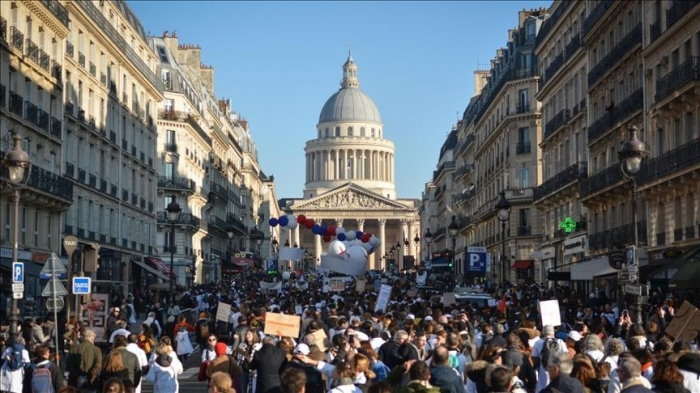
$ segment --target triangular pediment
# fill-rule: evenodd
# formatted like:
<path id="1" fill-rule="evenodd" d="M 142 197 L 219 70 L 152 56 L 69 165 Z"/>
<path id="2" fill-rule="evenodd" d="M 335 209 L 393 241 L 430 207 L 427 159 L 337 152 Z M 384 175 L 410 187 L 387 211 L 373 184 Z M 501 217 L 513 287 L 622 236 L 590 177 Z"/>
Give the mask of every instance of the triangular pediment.
<path id="1" fill-rule="evenodd" d="M 308 200 L 297 201 L 294 205 L 290 206 L 292 210 L 298 211 L 323 210 L 341 210 L 376 211 L 385 211 L 389 210 L 394 211 L 407 211 L 412 209 L 402 204 L 390 199 L 384 197 L 362 187 L 351 183 L 349 183 Z"/>

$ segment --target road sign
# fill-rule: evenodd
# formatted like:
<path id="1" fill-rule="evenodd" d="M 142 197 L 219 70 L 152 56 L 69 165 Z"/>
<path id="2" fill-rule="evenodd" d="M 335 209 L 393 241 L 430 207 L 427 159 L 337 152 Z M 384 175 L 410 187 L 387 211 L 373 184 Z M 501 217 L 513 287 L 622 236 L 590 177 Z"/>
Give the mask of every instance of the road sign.
<path id="1" fill-rule="evenodd" d="M 68 255 L 74 254 L 73 253 L 77 247 L 78 243 L 78 239 L 74 236 L 67 236 L 65 237 L 64 238 L 63 245 Z"/>
<path id="2" fill-rule="evenodd" d="M 536 251 L 531 253 L 530 253 L 529 257 L 531 258 L 529 259 L 541 259 L 544 257 L 544 253 L 540 251 Z"/>
<path id="3" fill-rule="evenodd" d="M 11 298 L 16 299 L 22 299 L 23 297 L 23 292 L 13 292 L 13 297 Z"/>
<path id="4" fill-rule="evenodd" d="M 12 291 L 15 292 L 24 292 L 24 284 L 18 284 L 14 283 L 16 284 L 12 284 Z"/>
<path id="5" fill-rule="evenodd" d="M 610 266 L 614 269 L 619 270 L 621 269 L 625 261 L 625 254 L 624 250 L 620 249 L 613 249 L 610 253 L 609 258 L 609 262 Z"/>
<path id="6" fill-rule="evenodd" d="M 625 293 L 641 296 L 642 292 L 642 287 L 638 285 L 625 285 L 624 289 L 625 291 Z"/>
<path id="7" fill-rule="evenodd" d="M 23 283 L 24 281 L 24 263 L 22 262 L 13 262 L 12 266 L 13 278 L 13 283 Z"/>
<path id="8" fill-rule="evenodd" d="M 87 295 L 91 293 L 91 277 L 73 277 L 72 290 L 73 295 Z"/>
<path id="9" fill-rule="evenodd" d="M 627 260 L 626 262 L 627 266 L 635 266 L 637 265 L 636 260 L 636 247 L 632 245 L 627 248 L 627 253 L 626 258 L 627 256 Z"/>
<path id="10" fill-rule="evenodd" d="M 49 312 L 59 312 L 63 309 L 64 305 L 64 301 L 62 297 L 52 297 L 48 299 L 47 298 L 46 307 Z"/>
<path id="11" fill-rule="evenodd" d="M 46 276 L 60 275 L 67 272 L 66 268 L 63 263 L 58 257 L 55 253 L 52 253 L 51 257 L 48 258 L 42 269 L 40 273 Z"/>
<path id="12" fill-rule="evenodd" d="M 486 257 L 486 249 L 483 247 L 468 247 L 467 252 L 466 265 L 466 271 L 470 273 L 486 273 L 487 258 Z"/>
<path id="13" fill-rule="evenodd" d="M 44 288 L 42 292 L 42 297 L 47 297 L 64 296 L 69 294 L 65 287 L 57 277 L 53 276 L 48 282 Z"/>

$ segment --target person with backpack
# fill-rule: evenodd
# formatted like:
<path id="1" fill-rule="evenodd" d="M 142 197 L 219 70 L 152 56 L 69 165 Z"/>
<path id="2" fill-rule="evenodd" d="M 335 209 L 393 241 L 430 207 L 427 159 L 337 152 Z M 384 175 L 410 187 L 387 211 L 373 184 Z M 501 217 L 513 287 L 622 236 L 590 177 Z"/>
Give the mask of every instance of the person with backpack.
<path id="1" fill-rule="evenodd" d="M 536 387 L 536 392 L 543 390 L 550 382 L 550 377 L 547 371 L 548 362 L 551 356 L 560 352 L 568 354 L 568 351 L 564 342 L 560 339 L 554 337 L 555 332 L 554 327 L 550 325 L 546 325 L 543 329 L 543 337 L 533 345 L 532 358 L 535 367 L 538 371 L 538 379 Z"/>
<path id="2" fill-rule="evenodd" d="M 6 349 L 2 356 L 2 360 L 3 364 L 0 370 L 0 390 L 4 392 L 19 393 L 23 393 L 23 388 L 26 368 L 31 362 L 29 354 L 25 347 L 27 341 L 22 337 L 16 337 L 14 342 Z"/>
<path id="3" fill-rule="evenodd" d="M 27 369 L 25 376 L 24 386 L 31 386 L 31 392 L 48 392 L 53 393 L 57 392 L 66 385 L 64 377 L 57 364 L 49 360 L 50 352 L 49 346 L 41 345 L 36 348 L 34 353 L 35 357 Z"/>

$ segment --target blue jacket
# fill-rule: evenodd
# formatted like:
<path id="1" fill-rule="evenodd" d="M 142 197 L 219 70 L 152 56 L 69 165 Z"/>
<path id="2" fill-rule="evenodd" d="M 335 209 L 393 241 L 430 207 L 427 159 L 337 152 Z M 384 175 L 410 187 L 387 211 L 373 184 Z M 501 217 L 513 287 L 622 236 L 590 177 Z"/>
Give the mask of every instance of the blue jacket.
<path id="1" fill-rule="evenodd" d="M 432 385 L 440 388 L 442 392 L 457 393 L 464 393 L 464 385 L 460 377 L 454 369 L 445 365 L 433 365 L 430 369 L 430 376 L 431 374 L 430 382 Z"/>

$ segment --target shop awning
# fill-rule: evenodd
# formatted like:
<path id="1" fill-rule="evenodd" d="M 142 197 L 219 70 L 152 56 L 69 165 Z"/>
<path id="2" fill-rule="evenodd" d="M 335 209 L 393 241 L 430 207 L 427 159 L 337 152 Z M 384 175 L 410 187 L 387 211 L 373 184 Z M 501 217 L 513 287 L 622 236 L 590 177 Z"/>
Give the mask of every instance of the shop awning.
<path id="1" fill-rule="evenodd" d="M 247 266 L 252 268 L 254 265 L 254 260 L 248 258 L 232 257 L 231 260 L 232 264 L 238 266 Z"/>
<path id="2" fill-rule="evenodd" d="M 168 280 L 168 277 L 159 271 L 147 265 L 146 263 L 134 260 L 132 262 L 148 272 L 163 280 Z"/>
<path id="3" fill-rule="evenodd" d="M 612 274 L 616 274 L 618 271 L 610 266 L 608 256 L 604 256 L 592 259 L 574 264 L 571 267 L 571 280 L 592 280 L 596 277 Z"/>
<path id="4" fill-rule="evenodd" d="M 533 264 L 533 260 L 517 260 L 512 264 L 511 268 L 514 269 L 527 269 L 531 268 Z"/>
<path id="5" fill-rule="evenodd" d="M 150 257 L 146 257 L 145 260 L 152 266 L 160 272 L 166 276 L 170 276 L 170 269 L 161 259 L 157 258 Z"/>

